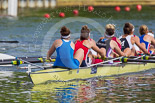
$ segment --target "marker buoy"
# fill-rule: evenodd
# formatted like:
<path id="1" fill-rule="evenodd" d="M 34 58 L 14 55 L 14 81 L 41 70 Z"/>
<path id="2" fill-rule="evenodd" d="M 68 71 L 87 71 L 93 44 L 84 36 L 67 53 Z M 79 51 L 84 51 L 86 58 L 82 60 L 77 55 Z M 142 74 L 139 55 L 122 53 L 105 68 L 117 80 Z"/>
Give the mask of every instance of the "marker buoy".
<path id="1" fill-rule="evenodd" d="M 141 11 L 142 10 L 142 6 L 141 5 L 137 5 L 137 7 L 136 5 L 137 11 Z"/>
<path id="2" fill-rule="evenodd" d="M 125 11 L 130 11 L 130 7 L 125 7 Z"/>
<path id="3" fill-rule="evenodd" d="M 121 12 L 121 8 L 118 6 L 116 6 L 115 9 L 115 11 L 119 12 L 120 10 Z"/>
<path id="4" fill-rule="evenodd" d="M 79 11 L 77 10 L 73 10 L 73 13 L 76 17 L 79 13 Z"/>
<path id="5" fill-rule="evenodd" d="M 94 10 L 93 6 L 89 6 L 88 9 L 89 12 L 92 12 Z"/>
<path id="6" fill-rule="evenodd" d="M 65 17 L 65 13 L 61 12 L 59 13 L 59 17 L 63 17 L 61 18 Z"/>
<path id="7" fill-rule="evenodd" d="M 49 14 L 45 14 L 44 17 L 46 18 L 50 18 L 50 15 Z"/>

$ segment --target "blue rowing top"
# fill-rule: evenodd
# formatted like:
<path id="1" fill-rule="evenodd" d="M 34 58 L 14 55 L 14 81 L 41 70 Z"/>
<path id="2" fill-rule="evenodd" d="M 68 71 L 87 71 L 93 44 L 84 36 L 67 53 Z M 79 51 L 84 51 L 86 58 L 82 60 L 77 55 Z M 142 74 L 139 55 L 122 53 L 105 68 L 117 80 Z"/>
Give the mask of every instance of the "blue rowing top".
<path id="1" fill-rule="evenodd" d="M 76 58 L 75 60 L 73 56 L 74 50 L 71 48 L 70 43 L 71 45 L 71 41 L 64 41 L 62 38 L 62 45 L 61 46 L 56 48 L 57 55 L 56 60 L 54 64 L 54 66 L 65 67 L 73 69 L 75 69 L 79 68 L 79 64 L 80 64 L 78 60 Z"/>
<path id="2" fill-rule="evenodd" d="M 145 34 L 143 35 L 142 35 L 138 38 L 140 38 L 140 43 L 144 43 L 145 44 L 145 48 L 149 51 L 150 43 L 144 40 L 144 38 Z"/>

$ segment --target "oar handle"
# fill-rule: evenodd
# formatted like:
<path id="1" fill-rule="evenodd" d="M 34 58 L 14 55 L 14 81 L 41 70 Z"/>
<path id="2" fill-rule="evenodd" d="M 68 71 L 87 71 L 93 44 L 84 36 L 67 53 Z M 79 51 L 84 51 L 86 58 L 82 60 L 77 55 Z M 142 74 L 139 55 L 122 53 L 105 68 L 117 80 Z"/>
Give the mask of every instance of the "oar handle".
<path id="1" fill-rule="evenodd" d="M 55 59 L 50 59 L 50 60 L 42 58 L 38 58 L 42 63 L 45 62 L 55 62 L 57 60 Z"/>
<path id="2" fill-rule="evenodd" d="M 10 64 L 14 65 L 27 64 L 29 63 L 27 62 L 32 63 L 38 63 L 51 62 L 55 62 L 55 59 L 48 60 L 44 58 L 37 58 L 29 59 L 25 60 L 27 59 L 23 60 L 19 58 L 20 59 L 17 58 L 16 60 L 8 61 L 4 61 L 0 62 L 0 65 L 6 65 Z"/>
<path id="3" fill-rule="evenodd" d="M 100 57 L 94 57 L 94 59 L 101 59 L 104 60 L 109 59 L 111 58 L 103 57 L 104 58 Z"/>
<path id="4" fill-rule="evenodd" d="M 136 62 L 149 63 L 155 63 L 155 60 L 148 60 L 136 59 L 131 59 L 124 57 L 122 57 L 121 59 L 120 57 L 120 61 L 124 63 L 131 62 Z"/>

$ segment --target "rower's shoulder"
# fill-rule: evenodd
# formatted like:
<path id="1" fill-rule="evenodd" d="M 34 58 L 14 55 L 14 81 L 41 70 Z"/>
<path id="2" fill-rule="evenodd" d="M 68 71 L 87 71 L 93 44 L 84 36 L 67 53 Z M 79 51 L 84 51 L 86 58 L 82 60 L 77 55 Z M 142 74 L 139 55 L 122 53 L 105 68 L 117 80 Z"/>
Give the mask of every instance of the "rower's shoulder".
<path id="1" fill-rule="evenodd" d="M 150 41 L 154 41 L 154 37 L 150 35 L 145 35 L 145 37 L 144 38 Z"/>
<path id="2" fill-rule="evenodd" d="M 150 35 L 144 35 L 149 38 L 154 38 Z"/>
<path id="3" fill-rule="evenodd" d="M 60 39 L 58 39 L 53 42 L 55 43 L 62 43 L 62 40 Z"/>
<path id="4" fill-rule="evenodd" d="M 131 36 L 134 38 L 139 38 L 139 36 L 135 35 Z"/>
<path id="5" fill-rule="evenodd" d="M 89 42 L 89 43 L 93 45 L 94 44 L 96 44 L 96 41 L 92 39 L 87 41 Z"/>
<path id="6" fill-rule="evenodd" d="M 116 37 L 117 42 L 121 44 L 121 43 L 120 39 Z"/>
<path id="7" fill-rule="evenodd" d="M 75 45 L 77 41 L 80 41 L 80 39 L 78 39 L 74 41 Z"/>
<path id="8" fill-rule="evenodd" d="M 100 37 L 100 40 L 104 39 L 104 37 Z"/>
<path id="9" fill-rule="evenodd" d="M 55 40 L 55 42 L 59 42 L 63 40 L 60 39 L 56 39 L 58 40 Z"/>

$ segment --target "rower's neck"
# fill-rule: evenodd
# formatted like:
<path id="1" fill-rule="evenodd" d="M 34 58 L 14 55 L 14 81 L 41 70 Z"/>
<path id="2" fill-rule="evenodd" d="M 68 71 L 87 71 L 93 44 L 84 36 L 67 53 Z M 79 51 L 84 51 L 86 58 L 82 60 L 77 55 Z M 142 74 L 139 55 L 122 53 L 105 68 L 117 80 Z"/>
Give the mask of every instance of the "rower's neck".
<path id="1" fill-rule="evenodd" d="M 68 37 L 67 39 L 63 39 L 66 40 L 70 40 Z"/>
<path id="2" fill-rule="evenodd" d="M 70 38 L 62 38 L 60 39 L 66 40 L 70 40 Z"/>
<path id="3" fill-rule="evenodd" d="M 132 35 L 134 34 L 124 34 L 124 36 Z"/>
<path id="4" fill-rule="evenodd" d="M 112 39 L 114 37 L 104 37 L 107 39 Z"/>
<path id="5" fill-rule="evenodd" d="M 70 39 L 62 39 L 66 42 L 69 42 Z"/>

